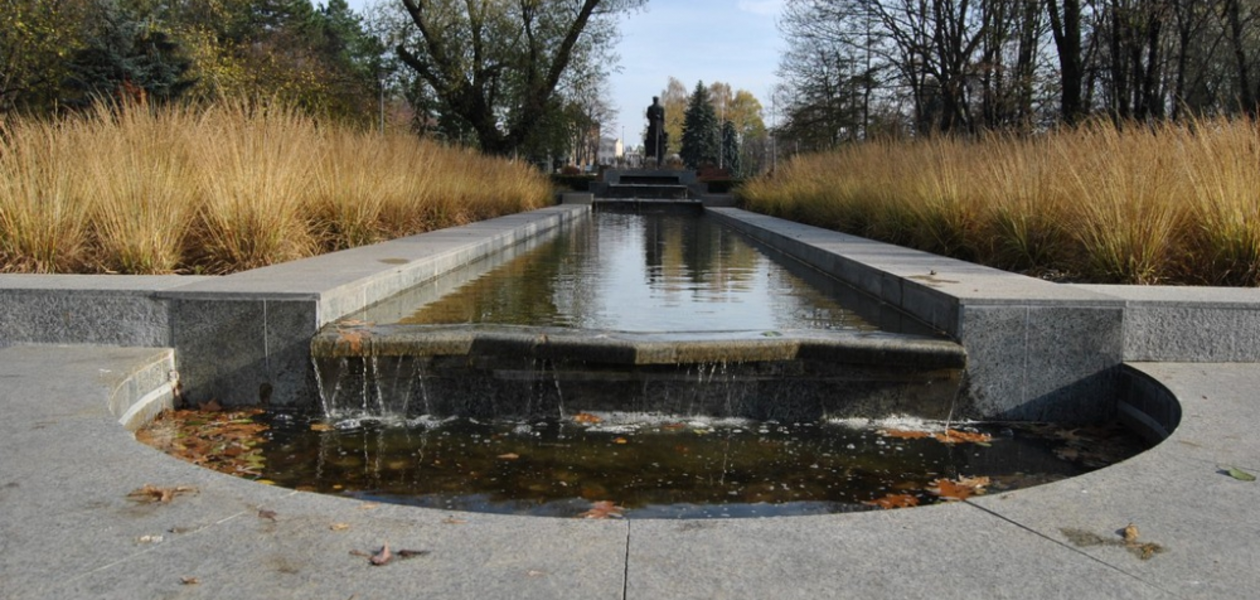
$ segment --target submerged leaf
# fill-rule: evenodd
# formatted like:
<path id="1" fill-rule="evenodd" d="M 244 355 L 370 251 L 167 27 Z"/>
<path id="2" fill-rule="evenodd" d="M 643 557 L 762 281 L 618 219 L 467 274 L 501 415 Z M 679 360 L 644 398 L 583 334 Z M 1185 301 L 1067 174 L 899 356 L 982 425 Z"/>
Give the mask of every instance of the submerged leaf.
<path id="1" fill-rule="evenodd" d="M 862 503 L 868 505 L 877 506 L 886 510 L 890 509 L 912 507 L 919 505 L 919 499 L 911 494 L 889 494 L 883 497 Z"/>
<path id="2" fill-rule="evenodd" d="M 943 433 L 937 433 L 933 437 L 944 444 L 969 443 L 986 444 L 992 441 L 991 435 L 982 433 L 974 433 L 948 429 Z"/>
<path id="3" fill-rule="evenodd" d="M 924 431 L 903 430 L 893 429 L 887 429 L 876 432 L 885 437 L 900 439 L 920 439 L 933 436 L 930 432 Z"/>
<path id="4" fill-rule="evenodd" d="M 984 487 L 990 484 L 989 477 L 961 477 L 957 480 L 941 479 L 934 481 L 927 491 L 940 497 L 945 500 L 964 500 L 974 495 L 980 495 L 984 493 Z"/>
<path id="5" fill-rule="evenodd" d="M 614 501 L 605 500 L 594 502 L 591 508 L 587 511 L 578 515 L 579 518 L 588 519 L 598 519 L 621 518 L 623 517 L 624 508 L 617 506 Z"/>

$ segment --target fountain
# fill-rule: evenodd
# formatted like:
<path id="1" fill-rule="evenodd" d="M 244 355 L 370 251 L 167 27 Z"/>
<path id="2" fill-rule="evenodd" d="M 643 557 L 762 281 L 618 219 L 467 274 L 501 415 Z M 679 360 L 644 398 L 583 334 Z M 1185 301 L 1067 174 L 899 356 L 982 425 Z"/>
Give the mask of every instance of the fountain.
<path id="1" fill-rule="evenodd" d="M 266 475 L 274 481 L 371 499 L 451 509 L 573 516 L 605 501 L 635 517 L 721 517 L 814 514 L 939 499 L 940 481 L 985 481 L 1004 490 L 1064 477 L 1091 469 L 1057 458 L 1054 439 L 1005 425 L 971 425 L 965 433 L 949 428 L 964 387 L 966 355 L 962 347 L 911 316 L 756 243 L 700 214 L 635 204 L 600 206 L 591 219 L 567 227 L 552 239 L 512 249 L 331 323 L 311 341 L 323 415 L 286 415 L 274 424 L 277 448 Z"/>

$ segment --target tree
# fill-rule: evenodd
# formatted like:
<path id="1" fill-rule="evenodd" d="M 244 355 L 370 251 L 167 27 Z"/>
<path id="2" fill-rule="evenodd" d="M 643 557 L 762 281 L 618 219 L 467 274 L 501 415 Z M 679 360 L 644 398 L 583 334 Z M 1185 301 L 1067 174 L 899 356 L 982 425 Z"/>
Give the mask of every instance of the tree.
<path id="1" fill-rule="evenodd" d="M 90 14 L 94 25 L 85 41 L 86 45 L 71 56 L 65 84 L 66 91 L 72 94 L 64 99 L 65 105 L 82 107 L 104 97 L 112 97 L 118 100 L 170 100 L 177 97 L 192 85 L 193 81 L 185 76 L 192 62 L 183 55 L 180 47 L 169 35 L 154 24 L 142 22 L 114 0 L 98 0 Z"/>
<path id="2" fill-rule="evenodd" d="M 666 155 L 680 154 L 681 149 L 684 119 L 688 104 L 688 95 L 686 87 L 680 80 L 670 76 L 666 87 L 661 96 L 661 102 L 665 109 L 666 120 L 665 131 L 667 135 L 667 146 Z"/>
<path id="3" fill-rule="evenodd" d="M 720 132 L 717 118 L 711 102 L 709 92 L 702 82 L 698 82 L 690 98 L 684 119 L 680 156 L 685 164 L 690 168 L 696 169 L 707 164 L 717 164 L 720 147 Z"/>
<path id="4" fill-rule="evenodd" d="M 83 15 L 88 6 L 84 0 L 0 0 L 0 113 L 18 109 L 34 112 L 43 112 L 51 109 L 60 94 L 61 83 L 68 74 L 68 58 L 82 43 Z"/>
<path id="5" fill-rule="evenodd" d="M 732 121 L 728 120 L 723 123 L 721 134 L 722 155 L 724 166 L 732 175 L 738 177 L 741 173 L 741 147 L 735 125 Z"/>
<path id="6" fill-rule="evenodd" d="M 396 48 L 399 57 L 424 80 L 443 109 L 467 122 L 485 152 L 504 155 L 514 152 L 534 136 L 549 111 L 555 110 L 554 95 L 576 58 L 598 63 L 616 37 L 612 16 L 644 4 L 645 0 L 453 0 L 402 0 L 419 37 L 414 43 L 402 42 Z"/>

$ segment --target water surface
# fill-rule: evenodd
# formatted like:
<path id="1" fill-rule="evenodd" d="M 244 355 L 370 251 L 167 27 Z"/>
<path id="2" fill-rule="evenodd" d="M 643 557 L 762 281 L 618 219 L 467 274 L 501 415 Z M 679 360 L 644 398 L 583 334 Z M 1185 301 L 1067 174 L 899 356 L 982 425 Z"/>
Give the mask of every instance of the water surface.
<path id="1" fill-rule="evenodd" d="M 701 216 L 668 213 L 632 214 L 601 211 L 549 242 L 468 283 L 453 292 L 406 313 L 399 322 L 414 324 L 484 323 L 565 327 L 640 332 L 682 332 L 791 329 L 877 330 L 878 307 L 872 320 L 859 313 L 878 304 L 854 290 L 797 264 L 790 271 L 741 234 Z M 822 289 L 804 280 L 802 274 L 824 279 Z"/>

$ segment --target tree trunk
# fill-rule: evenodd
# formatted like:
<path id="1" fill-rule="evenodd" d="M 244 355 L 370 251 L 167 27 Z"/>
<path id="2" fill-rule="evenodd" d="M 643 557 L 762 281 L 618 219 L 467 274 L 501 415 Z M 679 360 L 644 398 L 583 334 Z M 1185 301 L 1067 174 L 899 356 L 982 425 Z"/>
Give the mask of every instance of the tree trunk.
<path id="1" fill-rule="evenodd" d="M 1085 105 L 1083 101 L 1084 65 L 1082 58 L 1082 17 L 1080 0 L 1047 0 L 1053 36 L 1056 45 L 1061 74 L 1061 117 L 1067 124 L 1079 123 L 1086 115 Z"/>

